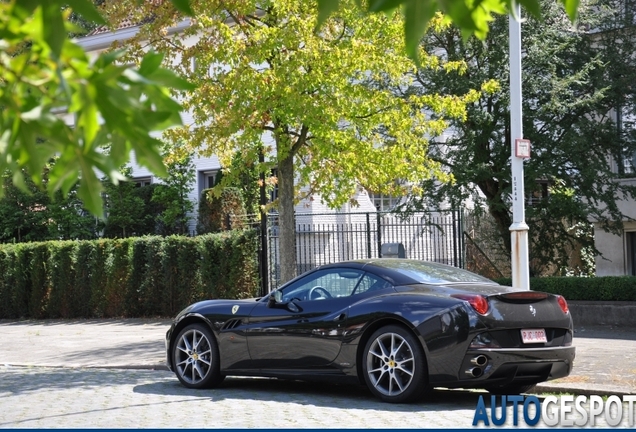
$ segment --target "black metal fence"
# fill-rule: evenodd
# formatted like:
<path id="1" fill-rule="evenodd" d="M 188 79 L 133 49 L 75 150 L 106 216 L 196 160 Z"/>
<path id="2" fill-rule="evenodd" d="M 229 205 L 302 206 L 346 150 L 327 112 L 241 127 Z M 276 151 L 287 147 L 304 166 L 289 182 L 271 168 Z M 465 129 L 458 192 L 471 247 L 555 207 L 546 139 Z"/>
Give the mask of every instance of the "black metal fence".
<path id="1" fill-rule="evenodd" d="M 463 216 L 461 211 L 453 210 L 446 210 L 401 215 L 390 213 L 354 213 L 296 214 L 296 251 L 297 275 L 321 265 L 346 260 L 380 257 L 383 243 L 400 243 L 404 246 L 405 258 L 433 261 L 459 267 L 465 267 L 465 248 L 463 236 Z M 267 265 L 261 267 L 266 274 L 263 291 L 271 290 L 280 285 L 279 248 L 278 234 L 279 228 L 277 215 L 269 215 L 266 235 L 267 255 L 260 258 L 266 260 Z"/>

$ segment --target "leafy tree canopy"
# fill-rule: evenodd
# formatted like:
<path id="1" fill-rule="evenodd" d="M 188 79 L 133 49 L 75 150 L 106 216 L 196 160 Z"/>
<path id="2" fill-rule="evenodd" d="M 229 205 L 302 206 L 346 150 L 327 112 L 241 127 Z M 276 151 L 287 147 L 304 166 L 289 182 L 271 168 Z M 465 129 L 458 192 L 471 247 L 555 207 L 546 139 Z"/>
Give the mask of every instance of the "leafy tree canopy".
<path id="1" fill-rule="evenodd" d="M 77 44 L 68 39 L 68 35 L 106 23 L 95 7 L 101 0 L 12 0 L 0 3 L 0 30 L 2 37 L 0 48 L 0 104 L 2 108 L 0 119 L 0 169 L 6 169 L 15 174 L 14 183 L 27 191 L 21 169 L 27 167 L 35 186 L 44 187 L 40 174 L 51 155 L 60 155 L 63 162 L 52 172 L 48 186 L 50 195 L 59 190 L 68 193 L 77 178 L 81 180 L 78 195 L 93 214 L 102 215 L 101 184 L 96 169 L 115 182 L 121 179 L 117 168 L 127 162 L 131 151 L 136 153 L 137 161 L 163 177 L 166 173 L 160 157 L 160 145 L 151 133 L 179 123 L 179 105 L 168 96 L 164 88 L 188 89 L 189 85 L 160 67 L 161 57 L 149 52 L 139 68 L 132 68 L 117 62 L 119 55 L 112 53 L 90 60 Z M 484 38 L 493 14 L 507 14 L 514 0 L 370 0 L 357 2 L 360 8 L 372 12 L 385 12 L 401 8 L 404 13 L 404 38 L 409 56 L 418 59 L 417 45 L 425 29 L 433 22 L 436 11 L 441 11 L 466 34 L 474 33 Z M 306 19 L 320 26 L 341 8 L 348 9 L 348 0 L 318 0 L 318 6 Z M 170 4 L 182 14 L 193 16 L 194 5 L 188 0 L 170 0 Z M 571 19 L 575 17 L 578 0 L 559 0 L 565 7 Z M 539 13 L 538 0 L 519 0 L 535 16 Z M 136 0 L 132 6 L 149 5 L 162 8 L 168 4 L 162 0 L 144 2 Z M 65 111 L 77 126 L 71 129 L 59 115 Z M 245 1 L 224 2 L 229 9 L 241 9 Z M 220 5 L 212 2 L 206 12 L 213 15 Z M 115 150 L 105 155 L 100 149 L 110 145 Z M 400 35 L 393 35 L 394 46 L 399 46 Z M 369 23 L 377 22 L 377 16 L 369 15 Z M 38 138 L 47 138 L 47 144 L 38 144 Z M 319 31 L 329 35 L 332 26 Z"/>
<path id="2" fill-rule="evenodd" d="M 23 173 L 26 182 L 27 190 L 17 188 L 12 181 L 13 173 L 5 171 L 2 176 L 2 186 L 5 194 L 0 200 L 0 242 L 11 242 L 83 239 L 91 239 L 96 237 L 96 218 L 86 212 L 81 201 L 77 197 L 77 184 L 70 189 L 69 193 L 64 196 L 59 192 L 52 197 L 40 189 L 31 181 L 28 173 Z M 54 160 L 46 168 L 42 175 L 43 181 L 47 183 L 50 167 L 54 164 Z"/>
<path id="3" fill-rule="evenodd" d="M 193 115 L 193 125 L 166 131 L 171 142 L 182 141 L 201 153 L 219 155 L 224 167 L 230 167 L 232 157 L 238 149 L 246 164 L 254 164 L 267 174 L 273 165 L 277 167 L 281 233 L 281 256 L 293 256 L 293 203 L 304 194 L 318 194 L 327 205 L 337 208 L 349 201 L 360 185 L 380 193 L 424 193 L 417 185 L 423 178 L 449 181 L 451 177 L 427 156 L 428 137 L 441 133 L 448 125 L 446 118 L 464 118 L 466 103 L 476 101 L 480 92 L 473 89 L 449 96 L 439 93 L 401 95 L 413 82 L 416 70 L 412 61 L 405 55 L 401 38 L 402 22 L 397 16 L 365 15 L 351 2 L 344 4 L 316 34 L 315 27 L 316 2 L 295 0 L 258 0 L 230 3 L 207 0 L 195 4 L 196 21 L 181 34 L 167 35 L 161 29 L 174 25 L 179 18 L 175 11 L 165 5 L 159 9 L 148 3 L 136 9 L 136 20 L 153 13 L 153 21 L 143 25 L 130 47 L 131 56 L 142 55 L 147 41 L 166 56 L 176 70 L 197 86 L 197 91 L 180 93 L 183 106 Z M 448 62 L 432 54 L 422 52 L 422 63 L 434 70 L 461 70 L 464 62 Z M 129 18 L 134 0 L 106 2 L 112 20 Z M 258 163 L 262 152 L 266 155 L 265 163 Z M 234 171 L 224 170 L 224 176 L 231 176 Z"/>
<path id="4" fill-rule="evenodd" d="M 580 8 L 580 28 L 595 29 L 590 32 L 575 29 L 555 1 L 541 1 L 543 21 L 530 17 L 523 30 L 523 135 L 532 141 L 532 157 L 524 164 L 526 197 L 535 197 L 526 209 L 526 218 L 530 227 L 530 256 L 534 271 L 540 272 L 555 264 L 562 269 L 575 242 L 594 248 L 588 227 L 591 220 L 616 233 L 624 216 L 618 200 L 636 197 L 636 188 L 620 180 L 621 172 L 610 165 L 608 156 L 620 162 L 624 153 L 633 155 L 636 150 L 634 127 L 636 92 L 633 84 L 636 80 L 636 29 L 633 24 L 633 16 L 626 16 L 618 0 L 584 1 Z M 454 136 L 431 147 L 433 157 L 455 176 L 455 185 L 440 185 L 424 205 L 449 199 L 458 204 L 472 195 L 482 203 L 496 222 L 503 248 L 510 253 L 511 197 L 510 128 L 507 38 L 508 27 L 506 18 L 498 18 L 492 24 L 490 33 L 483 42 L 474 38 L 464 40 L 457 29 L 449 28 L 443 33 L 427 33 L 424 44 L 456 61 L 466 61 L 466 74 L 444 73 L 430 69 L 420 69 L 413 91 L 429 93 L 437 92 L 462 95 L 467 89 L 491 79 L 498 79 L 502 89 L 468 105 L 467 121 L 451 121 Z M 614 119 L 617 109 L 623 113 L 623 128 L 619 128 Z"/>
<path id="5" fill-rule="evenodd" d="M 474 35 L 483 40 L 486 36 L 490 28 L 490 24 L 496 16 L 512 14 L 516 14 L 516 5 L 521 5 L 535 18 L 541 18 L 540 0 L 481 0 L 477 1 L 465 0 L 358 0 L 359 6 L 371 13 L 383 12 L 388 13 L 399 11 L 404 15 L 404 38 L 407 52 L 410 57 L 417 60 L 420 40 L 433 20 L 437 12 L 441 12 L 446 16 L 446 20 L 453 23 L 461 32 L 464 38 Z M 318 26 L 340 7 L 341 0 L 318 0 L 319 5 Z M 579 0 L 558 0 L 558 3 L 564 7 L 571 21 L 576 19 Z"/>

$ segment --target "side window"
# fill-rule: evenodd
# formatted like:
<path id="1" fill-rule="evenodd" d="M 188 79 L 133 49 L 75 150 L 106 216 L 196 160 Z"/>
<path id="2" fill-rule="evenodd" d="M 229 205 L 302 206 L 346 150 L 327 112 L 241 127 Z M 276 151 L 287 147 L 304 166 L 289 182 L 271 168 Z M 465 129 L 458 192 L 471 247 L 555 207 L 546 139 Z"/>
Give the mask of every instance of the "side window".
<path id="1" fill-rule="evenodd" d="M 391 287 L 391 284 L 382 279 L 368 273 L 365 273 L 360 282 L 355 290 L 354 295 L 377 290 Z"/>
<path id="2" fill-rule="evenodd" d="M 364 273 L 358 270 L 332 270 L 328 269 L 313 273 L 289 286 L 285 288 L 282 297 L 282 301 L 289 301 L 293 299 L 297 299 L 302 301 L 311 300 L 318 300 L 350 296 L 358 284 Z"/>

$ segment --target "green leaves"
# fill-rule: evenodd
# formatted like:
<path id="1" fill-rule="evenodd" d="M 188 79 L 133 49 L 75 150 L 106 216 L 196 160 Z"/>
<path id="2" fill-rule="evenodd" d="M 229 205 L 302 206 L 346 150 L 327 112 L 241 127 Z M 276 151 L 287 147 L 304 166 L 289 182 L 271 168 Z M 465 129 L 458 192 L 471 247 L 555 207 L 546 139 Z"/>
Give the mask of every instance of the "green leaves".
<path id="1" fill-rule="evenodd" d="M 565 7 L 565 9 L 570 19 L 570 20 L 574 21 L 577 17 L 577 12 L 579 5 L 580 1 L 578 0 L 562 0 Z"/>
<path id="2" fill-rule="evenodd" d="M 142 58 L 139 70 L 117 62 L 123 57 L 121 52 L 102 54 L 92 62 L 81 48 L 67 38 L 63 6 L 68 4 L 85 17 L 100 23 L 105 23 L 90 0 L 16 0 L 0 4 L 0 33 L 3 42 L 0 46 L 0 104 L 3 108 L 0 117 L 0 128 L 3 132 L 0 142 L 0 169 L 17 173 L 15 184 L 25 186 L 20 169 L 27 168 L 35 185 L 48 189 L 51 196 L 58 190 L 67 193 L 79 177 L 80 183 L 78 194 L 84 201 L 86 208 L 98 216 L 102 214 L 101 182 L 98 175 L 107 175 L 115 182 L 120 180 L 119 167 L 129 160 L 131 152 L 135 152 L 137 161 L 159 175 L 166 175 L 160 152 L 160 143 L 153 134 L 181 123 L 180 115 L 181 107 L 170 95 L 169 89 L 192 90 L 193 86 L 173 72 L 162 67 L 163 56 L 151 51 Z M 42 180 L 44 167 L 52 157 L 59 157 L 59 162 L 51 170 L 46 185 Z"/>
<path id="3" fill-rule="evenodd" d="M 518 3 L 524 7 L 534 17 L 540 17 L 540 4 L 538 0 L 468 0 L 371 0 L 361 3 L 366 5 L 366 10 L 370 13 L 385 12 L 389 13 L 399 8 L 404 12 L 404 38 L 406 51 L 411 58 L 418 62 L 417 47 L 423 35 L 437 11 L 444 13 L 461 31 L 465 38 L 473 34 L 483 40 L 488 33 L 490 23 L 496 15 L 505 15 L 514 12 L 514 5 Z M 318 0 L 318 13 L 317 28 L 323 25 L 332 14 L 338 10 L 341 0 Z M 564 5 L 570 19 L 574 22 L 577 16 L 579 0 L 557 0 Z"/>
<path id="4" fill-rule="evenodd" d="M 183 13 L 189 16 L 194 16 L 194 13 L 190 6 L 189 1 L 190 0 L 171 0 L 171 1 L 176 8 Z"/>
<path id="5" fill-rule="evenodd" d="M 418 52 L 420 41 L 427 27 L 427 23 L 431 20 L 435 14 L 437 9 L 437 2 L 434 0 L 407 0 L 404 4 L 404 21 L 406 52 L 410 57 L 417 60 L 419 59 Z M 395 3 L 395 1 L 391 2 L 387 1 L 384 3 Z M 426 23 L 425 26 L 421 23 Z"/>

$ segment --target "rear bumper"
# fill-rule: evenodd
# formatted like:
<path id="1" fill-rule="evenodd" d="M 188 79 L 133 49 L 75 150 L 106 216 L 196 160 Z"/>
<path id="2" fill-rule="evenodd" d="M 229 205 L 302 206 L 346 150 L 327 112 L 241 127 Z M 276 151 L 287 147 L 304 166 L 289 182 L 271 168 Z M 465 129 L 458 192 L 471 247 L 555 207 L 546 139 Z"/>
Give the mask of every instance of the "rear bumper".
<path id="1" fill-rule="evenodd" d="M 496 349 L 487 349 L 469 350 L 464 357 L 458 375 L 458 381 L 454 387 L 464 387 L 479 388 L 491 386 L 501 386 L 511 384 L 533 384 L 563 377 L 568 376 L 572 369 L 575 356 L 575 347 L 571 346 L 527 349 L 510 348 Z"/>

